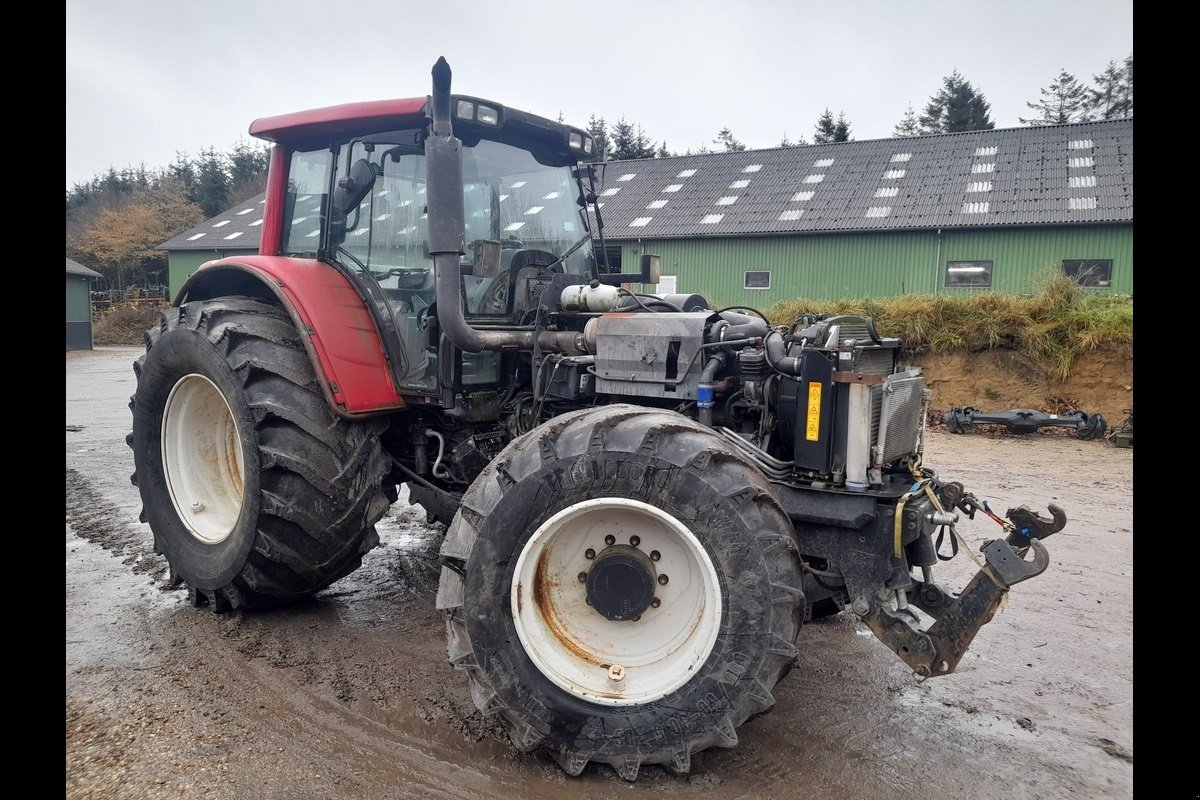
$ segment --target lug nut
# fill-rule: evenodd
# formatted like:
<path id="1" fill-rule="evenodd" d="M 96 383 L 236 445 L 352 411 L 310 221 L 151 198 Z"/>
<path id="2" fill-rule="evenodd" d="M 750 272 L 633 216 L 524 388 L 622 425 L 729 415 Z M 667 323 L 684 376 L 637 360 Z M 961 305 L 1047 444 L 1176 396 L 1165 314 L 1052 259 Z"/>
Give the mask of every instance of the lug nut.
<path id="1" fill-rule="evenodd" d="M 606 535 L 604 540 L 606 545 L 611 546 L 615 544 L 615 536 L 611 535 Z"/>
<path id="2" fill-rule="evenodd" d="M 661 556 L 660 552 L 656 550 L 651 551 L 649 555 L 651 560 L 656 562 L 660 560 Z"/>
<path id="3" fill-rule="evenodd" d="M 665 585 L 668 583 L 669 579 L 666 573 L 658 576 L 657 580 L 660 585 Z"/>
<path id="4" fill-rule="evenodd" d="M 615 683 L 619 683 L 624 680 L 625 674 L 625 670 L 621 665 L 615 664 L 609 668 L 609 673 L 608 675 L 609 679 Z"/>
<path id="5" fill-rule="evenodd" d="M 631 546 L 635 547 L 639 546 L 641 542 L 640 537 L 635 535 L 630 537 L 629 541 Z"/>
<path id="6" fill-rule="evenodd" d="M 191 510 L 196 513 L 202 512 L 205 508 L 205 506 L 202 502 L 198 500 L 194 500 L 191 504 Z"/>
<path id="7" fill-rule="evenodd" d="M 588 548 L 585 552 L 585 558 L 590 559 L 588 560 L 594 559 L 596 554 L 594 549 Z"/>
<path id="8" fill-rule="evenodd" d="M 661 607 L 661 600 L 656 596 L 651 602 L 651 607 L 656 608 Z"/>
<path id="9" fill-rule="evenodd" d="M 587 576 L 587 572 L 579 572 L 577 577 L 578 577 L 579 582 L 586 582 Z"/>

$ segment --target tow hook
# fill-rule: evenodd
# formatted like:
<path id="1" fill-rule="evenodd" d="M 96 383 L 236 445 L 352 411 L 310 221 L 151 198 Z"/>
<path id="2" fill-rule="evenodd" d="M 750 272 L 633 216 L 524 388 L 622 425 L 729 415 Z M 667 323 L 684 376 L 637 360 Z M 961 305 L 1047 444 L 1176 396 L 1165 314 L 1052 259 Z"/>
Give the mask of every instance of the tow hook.
<path id="1" fill-rule="evenodd" d="M 955 594 L 934 583 L 912 578 L 912 586 L 905 592 L 909 603 L 934 618 L 935 622 L 926 630 L 921 629 L 919 617 L 909 608 L 893 609 L 875 603 L 863 619 L 877 637 L 886 644 L 921 677 L 944 675 L 953 672 L 981 627 L 991 620 L 1005 593 L 1014 585 L 1044 572 L 1049 564 L 1049 553 L 1040 540 L 1063 529 L 1067 520 L 1061 508 L 1051 504 L 1049 518 L 1031 512 L 1025 505 L 1006 513 L 1014 527 L 1007 538 L 987 541 L 981 549 L 985 563 L 961 593 Z"/>

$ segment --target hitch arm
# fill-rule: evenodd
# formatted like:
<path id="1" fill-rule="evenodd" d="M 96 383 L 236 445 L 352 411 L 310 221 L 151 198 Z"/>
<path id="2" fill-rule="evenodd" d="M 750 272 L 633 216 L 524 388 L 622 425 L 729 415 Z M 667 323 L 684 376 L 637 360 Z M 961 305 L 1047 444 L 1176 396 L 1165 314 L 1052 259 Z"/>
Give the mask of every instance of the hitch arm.
<path id="1" fill-rule="evenodd" d="M 982 548 L 986 564 L 959 594 L 950 593 L 935 583 L 912 579 L 913 586 L 905 592 L 909 602 L 936 620 L 927 630 L 922 630 L 918 616 L 907 608 L 893 609 L 876 604 L 864 619 L 875 635 L 888 646 L 919 675 L 926 677 L 953 673 L 981 627 L 991 620 L 1004 595 L 1013 585 L 1041 574 L 1049 566 L 1049 553 L 1039 539 L 1057 532 L 1065 526 L 1066 518 L 1061 508 L 1050 504 L 1051 518 L 1044 518 L 1023 507 L 1009 510 L 1008 515 L 1016 527 L 1008 540 L 990 540 Z M 1010 542 L 1014 536 L 1021 538 L 1020 546 Z M 1030 561 L 1024 557 L 1032 551 Z"/>

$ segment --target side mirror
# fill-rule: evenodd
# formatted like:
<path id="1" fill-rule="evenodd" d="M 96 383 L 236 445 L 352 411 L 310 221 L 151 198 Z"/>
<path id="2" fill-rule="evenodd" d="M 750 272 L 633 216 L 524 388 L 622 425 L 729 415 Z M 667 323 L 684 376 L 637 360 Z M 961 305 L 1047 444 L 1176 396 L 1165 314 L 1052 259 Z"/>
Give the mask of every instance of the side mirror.
<path id="1" fill-rule="evenodd" d="M 376 169 L 367 159 L 360 159 L 351 166 L 348 175 L 339 179 L 333 194 L 333 210 L 335 215 L 343 218 L 349 215 L 351 211 L 355 211 L 370 191 L 376 179 L 377 174 Z"/>
<path id="2" fill-rule="evenodd" d="M 600 273 L 598 279 L 600 283 L 618 286 L 624 283 L 633 283 L 656 284 L 660 282 L 661 276 L 661 256 L 654 254 L 641 254 L 639 261 L 639 271 L 629 273 Z"/>

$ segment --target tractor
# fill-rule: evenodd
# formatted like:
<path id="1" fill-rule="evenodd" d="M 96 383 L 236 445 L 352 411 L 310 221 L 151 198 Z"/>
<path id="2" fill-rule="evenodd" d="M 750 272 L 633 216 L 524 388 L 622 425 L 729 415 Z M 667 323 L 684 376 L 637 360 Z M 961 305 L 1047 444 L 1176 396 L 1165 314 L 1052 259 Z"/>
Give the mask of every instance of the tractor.
<path id="1" fill-rule="evenodd" d="M 379 539 L 375 525 L 407 486 L 408 499 L 444 528 L 436 604 L 444 615 L 448 660 L 464 675 L 477 708 L 501 720 L 515 749 L 548 753 L 573 777 L 594 761 L 632 782 L 645 764 L 687 774 L 694 753 L 737 744 L 739 725 L 772 707 L 776 685 L 796 661 L 804 623 L 848 609 L 920 677 L 949 675 L 1012 585 L 1044 571 L 1049 559 L 1042 540 L 1065 526 L 1065 512 L 1051 504 L 1045 517 L 1021 505 L 1000 518 L 966 489 L 922 462 L 931 393 L 898 339 L 882 336 L 870 317 L 809 315 L 778 325 L 751 307 L 711 308 L 703 297 L 636 291 L 658 282 L 658 257 L 645 253 L 631 273 L 614 270 L 606 260 L 593 140 L 586 131 L 452 90 L 445 58 L 433 66 L 431 95 L 329 107 L 255 120 L 249 133 L 272 144 L 259 253 L 210 261 L 190 276 L 145 339 L 131 402 L 134 475 L 154 544 L 193 603 L 220 612 L 256 609 L 309 597 L 356 569 Z M 943 536 L 959 542 L 956 523 L 979 513 L 1000 524 L 1002 535 L 983 546 L 978 574 L 958 593 L 934 581 Z"/>

